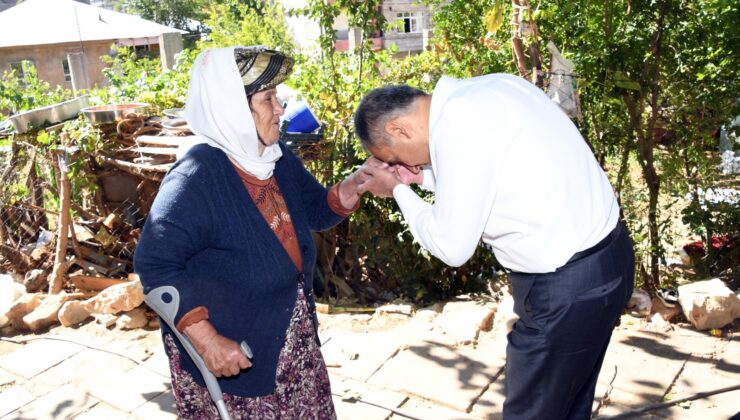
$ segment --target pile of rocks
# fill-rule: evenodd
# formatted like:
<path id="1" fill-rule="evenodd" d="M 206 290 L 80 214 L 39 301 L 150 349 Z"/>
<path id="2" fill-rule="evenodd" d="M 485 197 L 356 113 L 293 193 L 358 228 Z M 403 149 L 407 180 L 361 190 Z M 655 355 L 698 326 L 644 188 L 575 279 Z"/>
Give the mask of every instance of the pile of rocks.
<path id="1" fill-rule="evenodd" d="M 140 328 L 148 325 L 155 326 L 157 319 L 151 319 L 142 303 L 144 298 L 143 288 L 138 278 L 131 276 L 131 280 L 108 286 L 98 293 L 69 293 L 63 291 L 57 294 L 28 293 L 23 285 L 14 276 L 3 274 L 0 278 L 0 331 L 5 335 L 25 331 L 40 332 L 54 325 L 74 326 L 92 318 L 106 327 L 114 325 L 124 329 Z"/>
<path id="2" fill-rule="evenodd" d="M 640 289 L 635 289 L 629 305 L 632 314 L 639 317 L 648 317 L 653 329 L 665 331 L 672 329 L 670 323 L 678 320 L 681 314 L 699 331 L 723 328 L 740 317 L 740 292 L 735 293 L 719 278 L 707 280 L 690 283 L 677 287 L 678 303 L 673 306 L 667 305 L 658 298 L 650 298 L 648 293 Z"/>

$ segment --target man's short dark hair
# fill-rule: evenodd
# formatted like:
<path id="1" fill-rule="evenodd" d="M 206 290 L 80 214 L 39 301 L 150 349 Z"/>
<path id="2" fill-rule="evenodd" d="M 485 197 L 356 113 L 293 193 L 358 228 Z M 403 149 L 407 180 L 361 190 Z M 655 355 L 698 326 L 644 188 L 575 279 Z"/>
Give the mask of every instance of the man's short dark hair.
<path id="1" fill-rule="evenodd" d="M 386 123 L 391 120 L 415 110 L 415 101 L 418 97 L 427 95 L 426 93 L 418 89 L 405 85 L 394 85 L 374 89 L 367 93 L 356 110 L 354 118 L 355 130 L 362 143 L 363 147 L 384 145 L 393 141 L 385 130 Z"/>

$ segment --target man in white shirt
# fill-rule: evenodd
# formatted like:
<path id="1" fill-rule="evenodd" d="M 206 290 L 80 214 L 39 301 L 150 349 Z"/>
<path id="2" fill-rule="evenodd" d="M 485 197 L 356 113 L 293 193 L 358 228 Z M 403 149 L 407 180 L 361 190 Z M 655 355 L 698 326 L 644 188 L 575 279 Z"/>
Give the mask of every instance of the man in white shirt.
<path id="1" fill-rule="evenodd" d="M 431 96 L 409 86 L 389 86 L 369 92 L 355 114 L 355 129 L 365 147 L 377 161 L 366 171 L 378 180 L 370 191 L 381 196 L 394 196 L 416 240 L 439 259 L 452 266 L 463 265 L 473 254 L 480 240 L 491 247 L 498 261 L 509 270 L 517 315 L 521 317 L 508 337 L 506 382 L 507 394 L 503 415 L 507 419 L 589 418 L 596 381 L 611 332 L 631 294 L 634 274 L 634 254 L 631 241 L 619 220 L 619 206 L 607 178 L 575 126 L 543 92 L 521 78 L 501 73 L 461 80 L 443 76 Z M 434 205 L 424 201 L 407 184 L 415 183 L 435 193 Z"/>

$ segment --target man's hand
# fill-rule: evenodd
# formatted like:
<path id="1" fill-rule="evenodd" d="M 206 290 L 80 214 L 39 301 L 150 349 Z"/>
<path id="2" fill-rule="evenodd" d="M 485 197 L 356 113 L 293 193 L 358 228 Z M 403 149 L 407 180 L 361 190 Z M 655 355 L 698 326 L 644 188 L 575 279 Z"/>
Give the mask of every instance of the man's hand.
<path id="1" fill-rule="evenodd" d="M 368 191 L 379 197 L 393 197 L 393 189 L 398 185 L 402 183 L 401 180 L 394 169 L 383 163 L 382 165 L 369 164 L 365 167 L 364 172 L 365 174 L 369 175 L 369 178 L 359 186 L 360 191 Z"/>
<path id="2" fill-rule="evenodd" d="M 225 377 L 238 375 L 241 369 L 247 369 L 253 365 L 241 352 L 238 343 L 219 334 L 207 319 L 193 324 L 184 329 L 185 334 L 192 342 L 197 352 L 201 355 L 208 369 L 217 377 Z"/>

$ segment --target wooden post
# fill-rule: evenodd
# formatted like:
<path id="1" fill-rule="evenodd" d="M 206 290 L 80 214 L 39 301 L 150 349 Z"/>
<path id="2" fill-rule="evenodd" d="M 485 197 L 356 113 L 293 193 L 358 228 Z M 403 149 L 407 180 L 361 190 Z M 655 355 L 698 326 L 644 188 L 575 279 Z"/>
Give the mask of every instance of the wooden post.
<path id="1" fill-rule="evenodd" d="M 55 158 L 54 163 L 58 169 L 59 177 L 59 192 L 61 207 L 58 218 L 57 237 L 57 242 L 54 265 L 51 276 L 49 276 L 49 294 L 57 294 L 62 290 L 63 278 L 66 271 L 69 267 L 65 264 L 68 241 L 70 221 L 70 196 L 71 184 L 67 176 L 67 163 L 63 151 L 57 153 Z M 66 144 L 65 134 L 63 134 L 62 144 Z"/>

